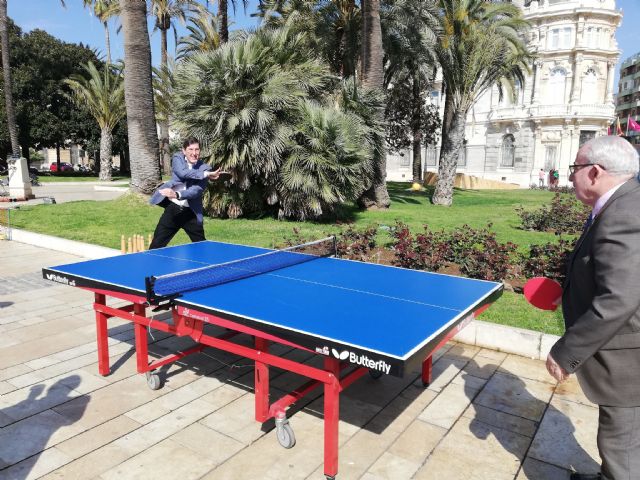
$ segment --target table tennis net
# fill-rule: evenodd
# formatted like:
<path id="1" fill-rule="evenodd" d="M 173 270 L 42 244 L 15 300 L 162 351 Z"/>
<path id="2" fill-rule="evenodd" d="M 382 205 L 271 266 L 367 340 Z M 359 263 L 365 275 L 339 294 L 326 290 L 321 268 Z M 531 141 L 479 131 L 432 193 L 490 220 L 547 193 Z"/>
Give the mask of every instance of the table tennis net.
<path id="1" fill-rule="evenodd" d="M 336 255 L 336 237 L 329 237 L 324 239 L 269 252 L 246 258 L 209 266 L 155 277 L 146 277 L 147 300 L 152 304 L 156 304 L 164 299 L 175 297 L 182 293 L 223 284 L 266 273 L 325 257 Z"/>

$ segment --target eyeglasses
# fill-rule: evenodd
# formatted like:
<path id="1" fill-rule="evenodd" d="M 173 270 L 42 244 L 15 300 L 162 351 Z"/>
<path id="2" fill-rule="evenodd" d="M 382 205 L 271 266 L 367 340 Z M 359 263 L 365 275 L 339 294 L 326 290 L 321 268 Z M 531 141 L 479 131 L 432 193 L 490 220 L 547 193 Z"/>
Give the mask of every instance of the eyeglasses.
<path id="1" fill-rule="evenodd" d="M 599 164 L 595 163 L 587 163 L 585 164 L 573 164 L 568 167 L 570 176 L 576 172 L 576 171 L 584 167 L 591 166 L 596 166 L 596 165 L 600 166 Z"/>

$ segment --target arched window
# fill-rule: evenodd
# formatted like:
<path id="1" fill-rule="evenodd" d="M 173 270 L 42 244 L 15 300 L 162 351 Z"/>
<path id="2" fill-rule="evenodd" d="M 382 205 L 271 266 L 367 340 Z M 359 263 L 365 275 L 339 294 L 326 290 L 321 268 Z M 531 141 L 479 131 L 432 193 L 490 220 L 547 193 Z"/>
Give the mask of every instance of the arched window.
<path id="1" fill-rule="evenodd" d="M 565 69 L 561 67 L 557 67 L 551 70 L 549 77 L 547 96 L 549 104 L 565 104 L 565 94 L 567 73 Z"/>
<path id="2" fill-rule="evenodd" d="M 503 137 L 501 149 L 501 158 L 500 167 L 514 167 L 515 151 L 515 139 L 512 134 L 508 134 Z"/>
<path id="3" fill-rule="evenodd" d="M 581 103 L 603 103 L 598 101 L 597 96 L 597 76 L 595 71 L 593 68 L 589 68 L 586 72 L 582 80 L 581 99 Z"/>

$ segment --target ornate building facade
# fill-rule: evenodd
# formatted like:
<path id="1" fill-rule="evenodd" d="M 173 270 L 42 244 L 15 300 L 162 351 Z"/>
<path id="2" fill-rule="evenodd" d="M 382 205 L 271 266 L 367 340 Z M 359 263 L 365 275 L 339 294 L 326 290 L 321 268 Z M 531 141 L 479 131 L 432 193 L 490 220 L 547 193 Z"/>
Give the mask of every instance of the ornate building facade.
<path id="1" fill-rule="evenodd" d="M 615 107 L 613 90 L 615 69 L 619 56 L 615 33 L 622 19 L 622 12 L 616 9 L 615 0 L 533 0 L 525 7 L 523 0 L 512 0 L 523 9 L 524 17 L 532 23 L 527 40 L 529 48 L 536 56 L 524 85 L 518 85 L 515 101 L 506 95 L 500 100 L 495 88 L 482 95 L 469 113 L 465 135 L 465 151 L 459 160 L 458 172 L 485 178 L 519 184 L 523 187 L 538 183 L 539 171 L 559 170 L 561 184 L 567 183 L 567 166 L 573 162 L 579 146 L 593 137 L 607 133 L 607 128 L 614 118 Z M 406 151 L 403 155 L 388 155 L 388 180 L 411 180 L 411 153 Z M 438 150 L 432 147 L 424 150 L 423 165 L 425 170 L 437 171 Z"/>

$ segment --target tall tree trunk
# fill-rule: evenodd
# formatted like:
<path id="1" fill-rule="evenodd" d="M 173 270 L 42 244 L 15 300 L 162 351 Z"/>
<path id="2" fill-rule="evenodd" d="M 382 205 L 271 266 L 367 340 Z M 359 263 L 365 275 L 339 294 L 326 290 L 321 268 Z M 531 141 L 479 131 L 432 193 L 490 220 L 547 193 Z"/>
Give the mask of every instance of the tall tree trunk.
<path id="1" fill-rule="evenodd" d="M 112 63 L 111 60 L 110 36 L 110 35 L 107 21 L 104 21 L 103 24 L 105 31 L 105 42 L 107 57 L 107 65 L 109 65 Z"/>
<path id="2" fill-rule="evenodd" d="M 18 140 L 17 125 L 14 105 L 12 93 L 12 82 L 10 66 L 10 54 L 7 9 L 7 0 L 0 0 L 0 46 L 2 57 L 2 62 L 5 98 L 5 107 L 7 118 L 7 126 L 9 131 L 12 153 L 13 156 L 20 157 L 20 150 Z"/>
<path id="3" fill-rule="evenodd" d="M 380 20 L 380 0 L 363 0 L 362 5 L 363 34 L 362 82 L 365 87 L 383 90 L 384 77 L 382 36 Z M 386 185 L 386 152 L 384 146 L 384 140 L 381 140 L 374 156 L 374 169 L 371 187 L 361 196 L 358 202 L 363 208 L 389 208 L 390 200 Z M 376 113 L 381 121 L 384 114 L 382 108 Z"/>
<path id="4" fill-rule="evenodd" d="M 413 175 L 413 183 L 420 183 L 422 179 L 422 163 L 421 158 L 422 132 L 421 125 L 422 101 L 420 80 L 418 72 L 414 71 L 412 82 L 413 80 L 412 91 L 412 110 L 412 138 L 413 160 L 412 173 Z"/>
<path id="5" fill-rule="evenodd" d="M 112 141 L 113 139 L 111 130 L 107 127 L 101 127 L 100 152 L 100 163 L 99 180 L 104 181 L 112 181 Z"/>
<path id="6" fill-rule="evenodd" d="M 220 40 L 221 43 L 227 43 L 229 38 L 228 23 L 228 0 L 219 0 L 219 9 L 218 14 L 220 22 L 219 30 Z"/>
<path id="7" fill-rule="evenodd" d="M 453 190 L 456 172 L 459 153 L 463 144 L 466 121 L 466 111 L 456 110 L 452 111 L 451 122 L 442 141 L 439 163 L 437 184 L 432 199 L 433 203 L 438 205 L 451 206 L 453 195 Z"/>
<path id="8" fill-rule="evenodd" d="M 59 143 L 56 143 L 56 171 L 57 173 L 61 173 L 61 158 L 60 147 Z"/>
<path id="9" fill-rule="evenodd" d="M 120 0 L 122 24 L 124 33 L 125 69 L 124 81 L 128 131 L 129 153 L 131 172 L 131 185 L 136 192 L 150 194 L 160 179 L 160 174 L 158 160 L 158 140 L 156 128 L 154 103 L 151 71 L 151 53 L 146 19 L 147 13 L 146 2 L 139 0 Z"/>
<path id="10" fill-rule="evenodd" d="M 171 161 L 169 141 L 169 123 L 168 116 L 159 121 L 159 143 L 160 159 L 163 172 L 166 174 L 171 171 Z M 161 70 L 164 72 L 168 71 L 167 37 L 167 29 L 163 28 L 161 30 Z M 164 24 L 170 26 L 170 21 Z"/>

